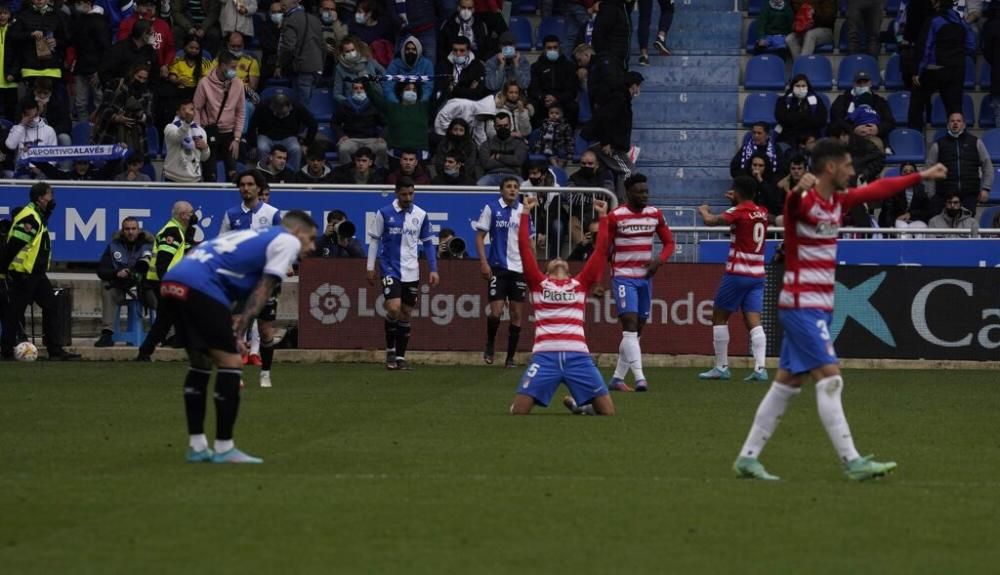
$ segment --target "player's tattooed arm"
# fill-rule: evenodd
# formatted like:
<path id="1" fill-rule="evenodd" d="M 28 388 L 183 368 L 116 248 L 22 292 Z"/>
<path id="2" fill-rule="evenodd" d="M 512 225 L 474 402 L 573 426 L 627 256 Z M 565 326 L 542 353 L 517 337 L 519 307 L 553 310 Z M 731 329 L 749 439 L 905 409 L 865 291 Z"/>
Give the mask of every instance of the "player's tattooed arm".
<path id="1" fill-rule="evenodd" d="M 720 226 L 727 225 L 726 220 L 720 215 L 715 215 L 711 213 L 710 207 L 706 204 L 699 206 L 699 212 L 706 226 Z"/>
<path id="2" fill-rule="evenodd" d="M 257 317 L 267 302 L 276 287 L 279 283 L 280 279 L 269 274 L 265 274 L 251 293 L 245 304 L 243 312 L 234 318 L 234 333 L 238 335 L 244 333 L 249 326 L 253 319 Z"/>

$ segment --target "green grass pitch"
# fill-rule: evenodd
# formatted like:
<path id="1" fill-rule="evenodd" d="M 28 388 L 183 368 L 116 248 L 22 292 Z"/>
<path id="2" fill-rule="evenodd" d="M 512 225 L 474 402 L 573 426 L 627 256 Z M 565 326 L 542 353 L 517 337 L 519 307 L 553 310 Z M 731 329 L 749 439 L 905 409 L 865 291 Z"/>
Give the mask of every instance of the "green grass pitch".
<path id="1" fill-rule="evenodd" d="M 520 372 L 498 368 L 423 367 L 409 373 L 389 373 L 375 365 L 276 365 L 272 390 L 256 388 L 256 372 L 247 373 L 236 444 L 266 460 L 263 466 L 185 465 L 186 440 L 181 395 L 182 364 L 5 364 L 0 371 L 0 573 L 884 573 L 996 573 L 1000 562 L 1000 425 L 1000 387 L 990 371 L 848 371 L 844 404 L 860 451 L 900 462 L 895 476 L 857 485 L 845 480 L 817 416 L 811 387 L 794 402 L 762 459 L 784 481 L 770 484 L 734 479 L 730 468 L 766 386 L 738 382 L 699 382 L 693 369 L 650 369 L 651 394 L 616 394 L 618 418 L 572 417 L 558 405 L 521 419 L 506 414 Z M 215 414 L 210 406 L 209 439 Z"/>

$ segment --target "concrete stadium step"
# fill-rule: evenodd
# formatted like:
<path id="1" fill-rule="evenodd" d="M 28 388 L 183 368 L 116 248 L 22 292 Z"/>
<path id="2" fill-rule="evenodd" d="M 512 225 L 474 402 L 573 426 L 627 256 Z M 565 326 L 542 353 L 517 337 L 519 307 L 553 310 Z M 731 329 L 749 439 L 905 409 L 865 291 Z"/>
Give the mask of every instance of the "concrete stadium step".
<path id="1" fill-rule="evenodd" d="M 649 178 L 650 195 L 655 203 L 675 205 L 725 204 L 724 192 L 731 188 L 732 182 L 728 168 L 716 167 L 691 168 L 693 167 L 638 166 L 638 171 Z"/>
<path id="2" fill-rule="evenodd" d="M 633 102 L 633 125 L 637 127 L 656 127 L 669 124 L 736 124 L 740 119 L 739 113 L 740 99 L 736 92 L 663 92 L 655 93 L 655 97 L 640 97 Z"/>
<path id="3" fill-rule="evenodd" d="M 687 6 L 681 6 L 677 8 L 668 38 L 668 47 L 672 50 L 692 50 L 737 49 L 741 47 L 742 29 L 742 14 L 735 12 L 714 12 L 703 10 L 689 10 Z M 658 10 L 654 10 L 650 35 L 650 43 L 655 39 L 655 29 L 658 18 Z M 637 34 L 638 24 L 638 13 L 633 13 L 633 34 Z M 638 47 L 633 43 L 634 53 L 638 54 Z M 650 45 L 651 53 L 655 52 Z"/>
<path id="4" fill-rule="evenodd" d="M 677 55 L 669 57 L 651 58 L 651 67 L 637 67 L 637 58 L 633 64 L 633 69 L 641 73 L 645 79 L 642 86 L 643 92 L 686 91 L 725 91 L 737 89 L 739 83 L 740 63 L 738 59 L 730 56 L 698 56 Z"/>
<path id="5" fill-rule="evenodd" d="M 737 130 L 709 130 L 687 129 L 682 130 L 646 129 L 635 129 L 633 133 L 633 141 L 641 147 L 638 165 L 679 166 L 704 166 L 715 167 L 728 165 L 737 144 Z M 645 125 L 639 119 L 636 124 Z"/>
<path id="6" fill-rule="evenodd" d="M 683 12 L 696 12 L 700 11 L 713 12 L 725 12 L 733 10 L 734 4 L 733 0 L 675 0 L 675 14 L 679 14 Z M 654 23 L 660 11 L 658 3 L 654 3 Z M 638 19 L 638 11 L 633 13 L 633 18 Z M 742 15 L 740 13 L 735 12 L 733 13 Z"/>

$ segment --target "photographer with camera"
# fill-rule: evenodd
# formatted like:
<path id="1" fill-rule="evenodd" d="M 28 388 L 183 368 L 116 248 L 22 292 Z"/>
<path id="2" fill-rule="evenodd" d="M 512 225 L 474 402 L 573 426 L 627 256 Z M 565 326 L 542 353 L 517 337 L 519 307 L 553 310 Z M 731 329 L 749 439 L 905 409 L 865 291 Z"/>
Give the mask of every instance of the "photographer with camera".
<path id="1" fill-rule="evenodd" d="M 316 255 L 320 257 L 335 258 L 349 257 L 354 258 L 365 258 L 365 251 L 362 245 L 354 236 L 356 232 L 356 226 L 348 220 L 345 213 L 340 210 L 332 210 L 327 216 L 327 223 L 324 233 L 316 242 Z"/>
<path id="2" fill-rule="evenodd" d="M 466 259 L 470 257 L 466 250 L 466 242 L 461 238 L 455 235 L 454 230 L 450 228 L 442 228 L 439 234 L 438 255 L 438 259 Z"/>
<path id="3" fill-rule="evenodd" d="M 600 225 L 598 221 L 591 221 L 588 227 L 588 231 L 584 234 L 583 238 L 574 248 L 567 258 L 567 261 L 587 261 L 594 251 Z"/>
<path id="4" fill-rule="evenodd" d="M 152 256 L 154 238 L 151 233 L 141 229 L 137 218 L 129 216 L 123 220 L 121 230 L 115 233 L 111 241 L 104 251 L 98 265 L 97 273 L 102 282 L 102 329 L 100 337 L 94 347 L 114 347 L 113 328 L 119 319 L 119 307 L 125 303 L 128 295 L 133 299 L 141 299 L 145 307 L 152 309 L 156 307 L 156 297 L 150 286 L 142 283 L 142 278 L 146 275 Z"/>

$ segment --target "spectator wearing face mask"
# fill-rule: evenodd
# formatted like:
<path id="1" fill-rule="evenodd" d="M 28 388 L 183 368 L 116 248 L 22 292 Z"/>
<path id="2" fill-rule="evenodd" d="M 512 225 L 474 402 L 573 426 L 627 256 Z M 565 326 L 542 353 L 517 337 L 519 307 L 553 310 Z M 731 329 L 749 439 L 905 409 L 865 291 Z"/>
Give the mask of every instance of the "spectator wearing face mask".
<path id="1" fill-rule="evenodd" d="M 374 0 L 359 0 L 353 20 L 348 23 L 349 34 L 361 40 L 371 47 L 373 53 L 384 52 L 387 56 L 384 61 L 386 65 L 391 59 L 394 49 L 396 37 L 392 19 L 385 16 L 382 12 L 381 5 Z"/>
<path id="2" fill-rule="evenodd" d="M 254 29 L 253 17 L 256 13 L 258 9 L 258 4 L 257 0 L 229 0 L 222 3 L 221 12 L 219 18 L 220 27 L 224 37 L 228 36 L 231 32 L 235 31 L 240 33 L 245 37 L 253 37 L 255 32 Z"/>
<path id="3" fill-rule="evenodd" d="M 412 150 L 417 152 L 421 158 L 425 158 L 429 148 L 427 127 L 429 122 L 430 106 L 429 102 L 420 100 L 422 89 L 429 85 L 422 83 L 396 83 L 396 93 L 398 104 L 385 99 L 375 83 L 369 82 L 365 84 L 366 93 L 374 106 L 385 118 L 388 131 L 387 144 L 391 156 L 397 158 L 402 150 Z"/>
<path id="4" fill-rule="evenodd" d="M 138 64 L 132 70 L 127 80 L 123 79 L 108 86 L 103 97 L 101 106 L 96 113 L 97 119 L 92 130 L 92 139 L 95 144 L 125 144 L 133 154 L 145 157 L 148 151 L 147 126 L 152 120 L 153 95 L 149 89 L 148 84 L 151 72 L 149 67 L 143 64 Z"/>
<path id="5" fill-rule="evenodd" d="M 543 39 L 544 52 L 530 67 L 530 94 L 534 100 L 535 122 L 539 122 L 546 117 L 548 108 L 558 105 L 562 108 L 564 117 L 571 125 L 575 125 L 578 113 L 577 100 L 579 89 L 576 64 L 565 57 L 562 53 L 558 36 L 550 35 Z"/>
<path id="6" fill-rule="evenodd" d="M 479 100 L 491 95 L 485 80 L 486 70 L 484 65 L 470 49 L 470 40 L 460 35 L 451 45 L 451 50 L 447 55 L 446 60 L 438 65 L 437 70 L 438 79 L 436 89 L 440 101 L 444 102 L 457 98 L 472 100 Z"/>
<path id="7" fill-rule="evenodd" d="M 818 136 L 826 125 L 828 113 L 826 106 L 813 89 L 807 77 L 803 73 L 794 77 L 790 83 L 791 88 L 776 102 L 775 114 L 778 124 L 775 129 L 778 135 L 778 142 L 791 144 L 804 134 Z"/>
<path id="8" fill-rule="evenodd" d="M 495 135 L 482 144 L 479 149 L 479 164 L 483 175 L 476 183 L 481 186 L 499 187 L 500 183 L 505 177 L 512 176 L 520 178 L 521 169 L 527 159 L 528 153 L 527 145 L 523 140 L 512 137 L 512 124 L 510 115 L 505 112 L 498 112 L 494 124 Z"/>
<path id="9" fill-rule="evenodd" d="M 467 172 L 475 172 L 478 150 L 472 138 L 468 124 L 463 118 L 454 118 L 450 122 L 444 135 L 439 142 L 434 154 L 432 164 L 436 174 L 442 174 L 446 166 L 446 159 L 449 154 L 458 159 Z"/>
<path id="10" fill-rule="evenodd" d="M 284 12 L 280 2 L 276 1 L 270 3 L 268 10 L 257 22 L 255 30 L 260 45 L 261 55 L 261 89 L 273 77 L 277 66 L 277 57 L 280 35 L 280 27 L 284 18 Z"/>
<path id="11" fill-rule="evenodd" d="M 387 75 L 434 76 L 434 67 L 433 60 L 424 55 L 424 46 L 416 36 L 408 36 L 403 42 L 398 56 L 392 60 L 386 70 Z M 396 101 L 395 88 L 397 82 L 391 79 L 386 85 L 385 96 L 388 101 Z M 433 94 L 433 90 L 423 90 L 421 100 L 429 102 Z"/>
<path id="12" fill-rule="evenodd" d="M 275 144 L 281 144 L 288 150 L 288 166 L 293 171 L 297 171 L 301 165 L 302 151 L 303 145 L 307 147 L 312 145 L 318 130 L 317 121 L 305 106 L 291 101 L 287 94 L 280 92 L 268 100 L 257 106 L 250 120 L 247 135 L 247 142 L 251 149 L 256 149 L 260 158 L 266 157 Z"/>
<path id="13" fill-rule="evenodd" d="M 158 60 L 157 53 L 151 45 L 151 23 L 141 19 L 132 28 L 128 37 L 115 43 L 108 52 L 98 71 L 102 86 L 115 79 L 125 78 L 133 67 L 139 64 L 145 65 L 151 69 L 156 69 Z"/>
<path id="14" fill-rule="evenodd" d="M 853 87 L 847 89 L 834 100 L 830 112 L 831 121 L 849 121 L 853 125 L 856 134 L 863 137 L 876 137 L 887 143 L 888 134 L 895 128 L 893 116 L 886 100 L 871 89 L 871 79 L 867 72 L 861 71 L 855 75 Z"/>
<path id="15" fill-rule="evenodd" d="M 467 169 L 462 156 L 452 152 L 447 152 L 444 156 L 441 168 L 431 181 L 432 185 L 457 186 L 468 186 L 475 185 L 475 179 L 471 173 Z"/>
<path id="16" fill-rule="evenodd" d="M 297 102 L 305 105 L 309 103 L 315 83 L 324 68 L 325 45 L 321 29 L 322 24 L 316 16 L 306 12 L 300 4 L 300 0 L 282 0 L 282 5 L 286 10 L 283 20 L 278 46 L 277 67 L 274 74 L 290 78 Z"/>
<path id="17" fill-rule="evenodd" d="M 785 197 L 776 184 L 776 177 L 769 164 L 767 157 L 762 154 L 756 154 L 751 157 L 749 169 L 743 174 L 751 177 L 756 185 L 753 199 L 756 204 L 765 206 L 769 205 L 776 206 L 780 204 L 783 209 L 783 202 L 777 199 Z M 781 210 L 775 213 L 781 214 Z"/>
<path id="18" fill-rule="evenodd" d="M 349 34 L 347 24 L 340 20 L 335 0 L 321 0 L 318 10 L 318 15 L 322 24 L 322 32 L 325 52 L 323 76 L 328 78 L 333 76 L 341 43 Z"/>
<path id="19" fill-rule="evenodd" d="M 499 52 L 499 36 L 507 30 L 504 21 L 484 17 L 484 13 L 476 12 L 474 0 L 459 0 L 457 10 L 443 21 L 438 33 L 438 55 L 439 63 L 443 64 L 445 59 L 453 49 L 455 43 L 461 38 L 465 38 L 468 42 L 468 47 L 478 60 L 487 60 Z"/>
<path id="20" fill-rule="evenodd" d="M 348 99 L 352 97 L 352 83 L 356 79 L 368 76 L 382 76 L 386 74 L 385 69 L 376 61 L 372 58 L 368 45 L 356 37 L 349 36 L 341 43 L 341 49 L 334 75 L 333 92 L 334 100 L 336 104 L 346 103 Z"/>
<path id="21" fill-rule="evenodd" d="M 12 126 L 5 142 L 6 147 L 18 157 L 27 149 L 39 146 L 53 146 L 58 145 L 57 136 L 55 130 L 46 124 L 39 114 L 39 107 L 34 98 L 26 98 L 21 105 L 21 121 Z"/>
<path id="22" fill-rule="evenodd" d="M 136 11 L 122 22 L 119 28 L 117 36 L 118 41 L 123 41 L 129 37 L 133 28 L 137 22 L 144 21 L 150 23 L 150 31 L 148 35 L 149 44 L 157 54 L 156 67 L 158 72 L 156 77 L 167 78 L 169 71 L 169 67 L 175 57 L 176 48 L 175 43 L 176 37 L 168 21 L 157 16 L 156 0 L 136 0 Z M 182 33 L 181 38 L 187 35 Z"/>
<path id="23" fill-rule="evenodd" d="M 931 214 L 929 198 L 926 193 L 923 183 L 919 183 L 884 201 L 879 216 L 879 226 L 885 228 L 889 227 L 902 228 L 927 228 Z M 917 172 L 917 166 L 911 162 L 905 162 L 900 169 L 900 175 L 909 175 Z"/>
<path id="24" fill-rule="evenodd" d="M 389 14 L 395 28 L 401 31 L 401 43 L 397 44 L 396 51 L 402 51 L 406 43 L 410 38 L 417 39 L 421 44 L 424 55 L 433 66 L 436 56 L 436 37 L 438 22 L 436 3 L 429 0 L 394 0 L 390 5 Z"/>
<path id="25" fill-rule="evenodd" d="M 471 134 L 471 138 L 476 148 L 488 139 L 487 127 L 492 121 L 497 111 L 495 98 L 491 96 L 487 96 L 477 101 L 459 98 L 454 98 L 446 102 L 438 112 L 435 118 L 433 130 L 439 136 L 444 136 L 454 120 L 459 119 L 465 120 L 467 129 L 466 133 Z"/>
<path id="26" fill-rule="evenodd" d="M 352 86 L 352 98 L 345 103 L 338 105 L 331 123 L 337 139 L 338 155 L 341 164 L 349 163 L 358 149 L 365 146 L 371 149 L 376 153 L 376 163 L 382 166 L 386 165 L 387 145 L 381 135 L 385 124 L 384 119 L 368 97 L 363 83 L 355 82 Z"/>
<path id="27" fill-rule="evenodd" d="M 524 91 L 515 80 L 511 80 L 497 93 L 496 100 L 497 109 L 507 111 L 513 119 L 512 133 L 514 137 L 526 140 L 532 132 L 531 118 L 533 114 L 533 106 L 527 102 L 524 96 Z"/>
<path id="28" fill-rule="evenodd" d="M 216 181 L 216 163 L 222 160 L 225 164 L 226 181 L 234 181 L 236 174 L 236 158 L 238 157 L 246 114 L 245 103 L 245 87 L 236 72 L 237 61 L 231 53 L 224 51 L 218 56 L 216 68 L 200 80 L 196 88 L 193 100 L 197 121 L 207 133 L 210 149 L 210 158 L 203 167 L 202 174 L 206 181 Z"/>
<path id="29" fill-rule="evenodd" d="M 40 114 L 44 121 L 56 131 L 59 145 L 67 146 L 72 144 L 71 136 L 72 124 L 68 99 L 63 91 L 57 92 L 53 90 L 53 81 L 49 78 L 37 78 L 33 86 L 33 94 L 38 106 Z"/>
<path id="30" fill-rule="evenodd" d="M 485 65 L 486 81 L 487 88 L 494 92 L 500 91 L 507 83 L 514 82 L 523 90 L 527 89 L 530 82 L 530 64 L 527 58 L 518 53 L 515 47 L 516 38 L 513 33 L 508 31 L 500 36 L 501 51 L 495 56 L 487 60 Z"/>
<path id="31" fill-rule="evenodd" d="M 931 199 L 931 213 L 940 211 L 942 199 L 953 193 L 958 194 L 964 208 L 975 214 L 977 203 L 984 203 L 988 201 L 994 178 L 994 169 L 989 153 L 981 139 L 968 132 L 963 115 L 957 112 L 949 115 L 948 120 L 947 133 L 932 144 L 928 150 L 926 158 L 926 166 L 941 162 L 948 168 L 948 176 L 942 181 L 927 182 L 926 190 Z"/>
<path id="32" fill-rule="evenodd" d="M 47 0 L 30 0 L 23 3 L 21 9 L 17 14 L 6 39 L 5 53 L 10 67 L 5 73 L 18 77 L 22 80 L 39 77 L 62 78 L 65 54 L 70 36 L 69 20 L 61 10 L 55 10 Z"/>

